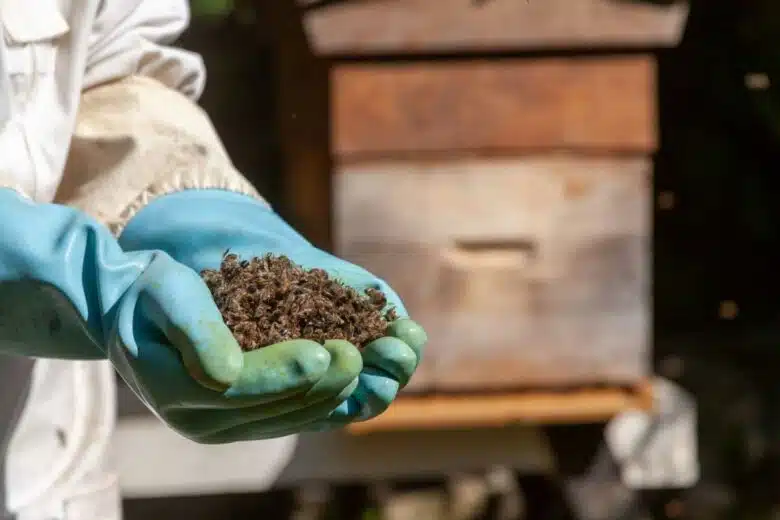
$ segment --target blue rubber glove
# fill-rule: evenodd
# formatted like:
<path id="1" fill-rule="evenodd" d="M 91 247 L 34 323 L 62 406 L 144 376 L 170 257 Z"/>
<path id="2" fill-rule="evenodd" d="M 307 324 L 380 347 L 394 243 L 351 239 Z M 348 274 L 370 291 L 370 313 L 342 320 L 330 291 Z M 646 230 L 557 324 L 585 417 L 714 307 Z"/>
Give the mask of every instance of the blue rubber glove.
<path id="1" fill-rule="evenodd" d="M 235 426 L 259 417 L 280 416 L 262 436 L 282 435 L 339 404 L 353 391 L 361 365 L 359 358 L 345 361 L 333 357 L 330 350 L 314 342 L 291 341 L 245 355 L 223 321 L 207 287 L 198 274 L 161 251 L 124 252 L 108 230 L 84 214 L 65 206 L 32 203 L 11 190 L 0 188 L 0 348 L 2 352 L 28 356 L 73 359 L 110 359 L 128 385 L 173 429 L 198 442 L 213 443 L 260 438 L 251 431 L 235 430 Z M 341 363 L 353 367 L 343 381 L 344 370 L 330 370 Z M 283 401 L 285 397 L 304 394 L 308 398 L 297 402 Z"/>
<path id="2" fill-rule="evenodd" d="M 365 289 L 374 288 L 385 292 L 389 305 L 395 308 L 400 318 L 388 327 L 387 335 L 367 345 L 362 353 L 363 369 L 360 373 L 357 386 L 349 397 L 327 414 L 305 426 L 300 430 L 321 430 L 343 425 L 352 421 L 369 419 L 384 411 L 408 382 L 419 363 L 427 337 L 421 327 L 409 319 L 400 298 L 387 284 L 365 270 L 314 247 L 269 208 L 251 197 L 220 190 L 190 190 L 165 196 L 153 201 L 131 220 L 120 237 L 120 244 L 127 250 L 158 249 L 165 251 L 178 261 L 199 272 L 205 269 L 218 269 L 227 250 L 245 260 L 269 254 L 284 255 L 305 268 L 319 268 L 362 293 Z M 352 356 L 358 355 L 355 347 L 342 341 L 342 347 L 352 349 Z M 262 431 L 263 425 L 258 423 L 257 428 Z"/>

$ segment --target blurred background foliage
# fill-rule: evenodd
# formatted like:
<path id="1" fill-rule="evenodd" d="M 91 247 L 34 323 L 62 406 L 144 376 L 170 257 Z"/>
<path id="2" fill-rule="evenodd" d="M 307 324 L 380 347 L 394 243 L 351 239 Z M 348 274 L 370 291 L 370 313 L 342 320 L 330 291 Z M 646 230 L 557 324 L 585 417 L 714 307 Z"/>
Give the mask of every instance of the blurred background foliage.
<path id="1" fill-rule="evenodd" d="M 226 16 L 233 10 L 234 6 L 233 0 L 190 0 L 191 8 L 193 17 L 201 18 L 204 17 L 215 17 Z"/>

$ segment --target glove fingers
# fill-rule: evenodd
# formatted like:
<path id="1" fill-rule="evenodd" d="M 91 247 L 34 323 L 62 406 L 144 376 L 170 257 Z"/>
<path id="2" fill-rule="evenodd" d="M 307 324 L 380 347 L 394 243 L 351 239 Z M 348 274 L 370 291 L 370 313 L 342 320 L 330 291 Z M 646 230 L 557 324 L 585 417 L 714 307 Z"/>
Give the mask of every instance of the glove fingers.
<path id="1" fill-rule="evenodd" d="M 355 421 L 355 419 L 361 415 L 361 403 L 352 395 L 340 403 L 331 413 L 327 418 L 307 426 L 303 431 L 314 432 L 323 432 L 341 428 Z"/>
<path id="2" fill-rule="evenodd" d="M 221 444 L 249 440 L 247 439 L 258 440 L 282 437 L 300 433 L 304 431 L 311 431 L 311 426 L 322 422 L 325 417 L 345 399 L 340 395 L 326 400 L 269 420 L 260 420 L 233 427 L 229 429 L 217 432 L 193 439 L 198 442 L 212 444 Z M 342 392 L 346 394 L 351 393 L 358 381 L 354 381 Z"/>
<path id="3" fill-rule="evenodd" d="M 329 415 L 327 418 L 316 421 L 306 426 L 301 432 L 324 432 L 342 428 L 351 423 L 361 416 L 362 405 L 355 397 L 354 395 L 350 395 L 347 399 L 343 400 Z"/>
<path id="4" fill-rule="evenodd" d="M 207 410 L 199 409 L 194 410 L 189 406 L 170 411 L 167 417 L 194 436 L 198 437 L 211 435 L 249 422 L 272 418 L 289 412 L 304 403 L 307 392 L 326 376 L 331 366 L 332 356 L 330 351 L 318 343 L 307 340 L 290 340 L 246 353 L 246 359 L 244 371 L 239 379 L 225 394 L 232 403 L 243 403 L 244 407 L 238 410 L 232 408 Z"/>
<path id="5" fill-rule="evenodd" d="M 396 397 L 399 390 L 408 382 L 419 360 L 418 356 L 427 338 L 419 325 L 410 320 L 399 320 L 391 327 L 391 331 L 408 340 L 410 345 L 398 338 L 389 336 L 378 340 L 369 345 L 363 353 L 364 369 L 359 373 L 357 386 L 353 392 L 342 394 L 346 399 L 340 398 L 337 405 L 326 419 L 318 419 L 305 426 L 297 426 L 288 433 L 297 433 L 301 431 L 326 431 L 344 426 L 356 420 L 366 420 L 377 416 L 386 410 Z M 352 349 L 349 343 L 341 341 L 334 341 L 326 343 L 331 349 L 335 346 Z M 265 432 L 272 437 L 281 436 L 281 432 Z M 344 357 L 340 359 L 351 359 L 348 355 Z"/>
<path id="6" fill-rule="evenodd" d="M 385 336 L 368 344 L 362 353 L 364 366 L 374 368 L 395 378 L 399 382 L 401 389 L 405 386 L 413 375 L 418 363 L 417 353 L 401 339 L 390 336 Z"/>
<path id="7" fill-rule="evenodd" d="M 331 352 L 321 344 L 308 340 L 290 340 L 252 351 L 244 354 L 244 368 L 238 380 L 225 392 L 226 396 L 237 402 L 244 401 L 254 405 L 278 400 L 285 397 L 306 392 L 326 375 L 333 361 Z"/>
<path id="8" fill-rule="evenodd" d="M 353 384 L 359 376 L 363 367 L 363 361 L 360 353 L 355 346 L 345 340 L 327 340 L 323 346 L 331 353 L 331 364 L 325 376 L 307 392 L 305 398 L 309 403 L 323 401 L 329 399 L 334 395 L 338 396 L 343 394 L 345 388 Z"/>
<path id="9" fill-rule="evenodd" d="M 111 360 L 119 368 L 127 366 L 128 370 L 120 370 L 126 377 L 133 376 L 127 382 L 142 399 L 157 408 L 166 419 L 184 429 L 193 417 L 199 416 L 210 410 L 227 410 L 248 409 L 260 403 L 267 403 L 306 392 L 326 372 L 330 359 L 328 352 L 319 344 L 308 341 L 294 349 L 289 345 L 281 345 L 280 350 L 295 350 L 280 361 L 280 354 L 258 356 L 264 349 L 276 350 L 276 345 L 253 352 L 248 364 L 247 376 L 242 375 L 240 382 L 247 391 L 251 389 L 252 376 L 265 372 L 270 382 L 254 388 L 255 394 L 236 398 L 207 389 L 193 379 L 183 365 L 177 351 L 164 343 L 164 338 L 151 336 L 157 330 L 152 324 L 144 327 L 142 322 L 137 322 L 136 331 L 144 335 L 146 339 L 128 349 L 119 344 L 109 349 Z M 266 361 L 272 358 L 284 366 L 278 367 L 260 362 L 258 357 Z M 289 377 L 282 377 L 287 370 Z M 267 393 L 260 393 L 263 388 Z"/>
<path id="10" fill-rule="evenodd" d="M 141 309 L 164 333 L 168 340 L 179 352 L 185 365 L 193 378 L 208 388 L 223 391 L 237 380 L 242 371 L 244 357 L 239 345 L 225 324 L 206 285 L 194 271 L 160 253 L 144 276 L 145 283 L 142 290 Z"/>
<path id="11" fill-rule="evenodd" d="M 336 422 L 360 420 L 367 420 L 377 416 L 386 410 L 396 397 L 400 387 L 399 381 L 382 370 L 367 366 L 360 374 L 358 385 L 351 397 L 358 403 L 359 407 L 352 407 L 348 410 L 349 415 L 332 416 L 332 420 Z"/>
<path id="12" fill-rule="evenodd" d="M 360 354 L 354 346 L 344 341 L 327 341 L 324 347 L 316 343 L 303 340 L 295 340 L 303 344 L 312 344 L 329 354 L 328 358 L 330 362 L 324 375 L 304 392 L 286 398 L 237 411 L 229 410 L 214 410 L 209 412 L 198 410 L 180 410 L 170 417 L 192 434 L 198 437 L 210 437 L 231 429 L 254 423 L 267 423 L 267 428 L 281 428 L 290 421 L 300 422 L 299 414 L 312 413 L 317 414 L 309 420 L 324 418 L 354 391 L 362 365 Z M 262 385 L 262 374 L 255 380 Z M 247 390 L 251 387 L 247 385 L 240 390 Z M 335 400 L 335 404 L 324 404 Z M 310 412 L 302 412 L 302 408 Z"/>
<path id="13" fill-rule="evenodd" d="M 415 368 L 419 365 L 424 353 L 424 348 L 428 340 L 427 334 L 421 326 L 411 319 L 405 318 L 401 318 L 391 323 L 386 332 L 387 336 L 398 338 L 411 348 L 414 352 L 417 360 Z"/>

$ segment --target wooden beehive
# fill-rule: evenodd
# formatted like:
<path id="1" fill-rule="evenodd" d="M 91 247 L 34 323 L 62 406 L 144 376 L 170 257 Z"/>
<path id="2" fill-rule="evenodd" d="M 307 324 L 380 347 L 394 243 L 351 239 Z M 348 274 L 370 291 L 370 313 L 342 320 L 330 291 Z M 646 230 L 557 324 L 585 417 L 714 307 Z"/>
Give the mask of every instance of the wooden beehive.
<path id="1" fill-rule="evenodd" d="M 656 147 L 656 59 L 647 49 L 676 44 L 684 19 L 684 8 L 651 6 L 608 0 L 487 1 L 480 6 L 469 0 L 358 0 L 312 13 L 305 21 L 309 40 L 316 52 L 330 57 L 330 150 L 333 163 L 333 233 L 336 252 L 383 277 L 402 295 L 412 315 L 427 327 L 430 338 L 425 360 L 407 391 L 469 392 L 604 385 L 637 385 L 649 375 L 650 202 L 652 198 L 652 154 Z M 615 47 L 633 50 L 619 55 L 608 54 Z M 528 50 L 545 50 L 544 55 L 522 55 Z M 447 53 L 447 60 L 424 57 Z"/>

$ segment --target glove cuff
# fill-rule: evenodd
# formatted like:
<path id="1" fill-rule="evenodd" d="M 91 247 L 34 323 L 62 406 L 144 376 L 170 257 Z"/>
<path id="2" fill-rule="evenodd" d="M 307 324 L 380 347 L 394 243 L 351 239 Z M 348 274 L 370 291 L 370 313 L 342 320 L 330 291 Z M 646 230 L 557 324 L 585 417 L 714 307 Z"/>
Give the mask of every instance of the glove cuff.
<path id="1" fill-rule="evenodd" d="M 69 359 L 97 359 L 105 357 L 104 347 L 111 327 L 107 317 L 126 292 L 148 267 L 156 254 L 151 252 L 124 253 L 108 230 L 90 217 L 71 208 L 59 205 L 35 203 L 14 190 L 0 189 L 0 220 L 4 223 L 0 239 L 0 306 L 4 311 L 0 315 L 0 349 L 25 355 Z"/>
<path id="2" fill-rule="evenodd" d="M 143 208 L 129 221 L 119 237 L 119 243 L 125 251 L 153 249 L 165 251 L 180 262 L 190 266 L 199 264 L 194 257 L 201 254 L 213 255 L 216 250 L 221 254 L 228 250 L 259 243 L 295 248 L 309 246 L 308 242 L 273 211 L 268 204 L 250 196 L 225 190 L 189 190 L 168 194 L 155 199 Z"/>

